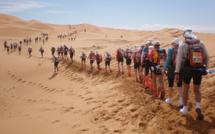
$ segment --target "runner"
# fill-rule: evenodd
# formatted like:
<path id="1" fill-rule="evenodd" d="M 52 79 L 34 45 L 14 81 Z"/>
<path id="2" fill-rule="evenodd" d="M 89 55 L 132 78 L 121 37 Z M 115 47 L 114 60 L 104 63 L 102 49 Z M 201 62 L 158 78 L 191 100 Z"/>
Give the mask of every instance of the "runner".
<path id="1" fill-rule="evenodd" d="M 61 53 L 60 46 L 58 46 L 57 51 L 59 59 L 60 57 L 61 59 Z"/>
<path id="2" fill-rule="evenodd" d="M 108 50 L 107 49 L 104 55 L 105 63 L 105 72 L 107 72 L 107 67 L 108 67 L 110 72 L 112 72 L 111 68 L 110 67 L 110 63 L 112 59 L 112 57 Z"/>
<path id="3" fill-rule="evenodd" d="M 81 67 L 79 68 L 85 68 L 86 55 L 83 51 L 80 57 L 81 59 Z"/>
<path id="4" fill-rule="evenodd" d="M 125 54 L 126 63 L 128 72 L 128 76 L 131 76 L 131 67 L 130 67 L 132 59 L 132 52 L 129 45 L 128 47 L 127 45 L 126 49 Z"/>
<path id="5" fill-rule="evenodd" d="M 6 46 L 8 55 L 9 55 L 10 51 L 10 47 L 8 45 Z"/>
<path id="6" fill-rule="evenodd" d="M 13 43 L 10 44 L 11 54 L 13 50 Z"/>
<path id="7" fill-rule="evenodd" d="M 152 90 L 152 86 L 150 81 L 150 77 L 147 75 L 149 75 L 149 71 L 151 66 L 151 62 L 149 61 L 148 54 L 148 50 L 149 46 L 153 46 L 153 44 L 152 40 L 148 40 L 147 44 L 145 46 L 142 51 L 141 59 L 142 65 L 145 69 L 144 75 L 143 78 L 143 87 L 147 88 L 151 88 Z"/>
<path id="8" fill-rule="evenodd" d="M 134 73 L 136 78 L 136 82 L 139 82 L 138 76 L 138 74 L 140 78 L 139 70 L 140 64 L 141 60 L 140 62 L 141 58 L 141 55 L 139 51 L 139 47 L 137 46 L 135 46 L 135 50 L 133 54 L 132 53 L 132 58 L 134 62 Z"/>
<path id="9" fill-rule="evenodd" d="M 67 57 L 68 53 L 68 48 L 65 44 L 63 48 L 64 54 L 64 59 L 67 60 L 68 60 L 68 55 Z"/>
<path id="10" fill-rule="evenodd" d="M 53 57 L 55 53 L 55 47 L 53 45 L 51 49 L 52 55 Z M 58 54 L 58 56 L 59 56 L 59 55 Z"/>
<path id="11" fill-rule="evenodd" d="M 172 40 L 172 47 L 168 48 L 168 54 L 167 59 L 165 65 L 162 70 L 162 74 L 164 74 L 167 70 L 167 74 L 169 87 L 168 93 L 169 91 L 168 97 L 165 101 L 166 103 L 171 104 L 172 104 L 173 84 L 174 86 L 174 75 L 175 77 L 174 73 L 175 69 L 176 61 L 178 50 L 178 46 L 182 43 L 180 39 L 176 37 Z M 182 108 L 183 107 L 182 90 L 182 79 L 180 74 L 179 83 L 177 83 L 179 98 L 179 105 L 178 103 L 179 108 Z"/>
<path id="12" fill-rule="evenodd" d="M 64 50 L 62 44 L 59 48 L 60 53 L 61 57 L 60 55 L 61 59 L 64 59 L 64 55 L 62 54 L 64 54 Z"/>
<path id="13" fill-rule="evenodd" d="M 102 62 L 102 58 L 101 53 L 100 55 L 98 51 L 96 51 L 96 55 L 95 55 L 97 63 L 97 66 L 98 70 L 101 70 L 100 63 Z"/>
<path id="14" fill-rule="evenodd" d="M 55 73 L 58 72 L 58 65 L 60 61 L 60 58 L 57 56 L 53 56 L 53 61 L 51 62 L 54 62 L 54 71 Z"/>
<path id="15" fill-rule="evenodd" d="M 75 51 L 72 46 L 71 46 L 69 50 L 70 57 L 71 61 L 72 64 L 73 62 L 73 56 L 75 55 Z"/>
<path id="16" fill-rule="evenodd" d="M 164 85 L 164 81 L 162 71 L 161 71 L 165 64 L 166 60 L 167 54 L 165 49 L 160 49 L 160 44 L 157 40 L 154 44 L 154 47 L 157 52 L 158 56 L 158 60 L 157 63 L 154 64 L 154 67 L 155 71 L 154 69 L 155 77 L 156 77 L 155 80 L 155 84 L 157 80 L 156 79 L 158 77 L 159 88 L 158 89 L 158 97 L 160 94 L 160 99 L 164 99 L 165 95 Z"/>
<path id="17" fill-rule="evenodd" d="M 21 45 L 18 46 L 18 52 L 20 56 L 21 53 Z"/>
<path id="18" fill-rule="evenodd" d="M 122 72 L 120 73 L 124 74 L 124 68 L 123 63 L 124 61 L 123 56 L 124 58 L 124 53 L 123 48 L 122 50 L 119 46 L 116 53 L 116 59 L 118 62 L 118 73 Z M 121 66 L 120 68 L 120 64 L 121 62 Z"/>
<path id="19" fill-rule="evenodd" d="M 88 57 L 88 58 L 90 61 L 90 66 L 91 70 L 94 68 L 93 65 L 95 58 L 95 53 L 92 51 L 91 51 Z"/>
<path id="20" fill-rule="evenodd" d="M 176 81 L 179 82 L 179 71 L 181 67 L 182 61 L 183 63 L 182 69 L 183 71 L 183 102 L 184 106 L 183 107 L 180 111 L 181 113 L 186 114 L 188 113 L 187 105 L 189 88 L 191 79 L 193 79 L 193 88 L 195 96 L 196 106 L 196 111 L 198 115 L 198 119 L 203 120 L 204 118 L 200 103 L 201 103 L 201 97 L 200 88 L 202 79 L 202 75 L 207 75 L 206 69 L 207 70 L 209 67 L 209 56 L 205 46 L 201 41 L 197 39 L 197 38 L 194 34 L 191 29 L 186 29 L 183 34 L 185 40 L 180 46 L 179 44 L 178 55 L 176 64 L 175 77 Z M 204 69 L 205 71 L 198 71 L 198 69 Z"/>
<path id="21" fill-rule="evenodd" d="M 7 41 L 5 40 L 3 44 L 4 46 L 4 50 L 7 49 Z"/>
<path id="22" fill-rule="evenodd" d="M 32 51 L 32 47 L 30 46 L 28 47 L 29 57 L 33 56 L 31 55 Z"/>
<path id="23" fill-rule="evenodd" d="M 143 75 L 143 71 L 144 67 L 142 63 L 142 57 L 141 58 L 141 59 L 139 71 L 140 76 L 139 77 L 141 83 L 143 83 L 143 79 L 144 79 Z M 145 45 L 144 42 L 141 46 L 140 50 L 139 51 L 140 55 L 142 56 L 142 54 L 144 47 L 145 49 Z"/>
<path id="24" fill-rule="evenodd" d="M 41 48 L 39 50 L 41 54 L 42 58 L 43 58 L 44 49 L 43 49 L 41 45 Z"/>

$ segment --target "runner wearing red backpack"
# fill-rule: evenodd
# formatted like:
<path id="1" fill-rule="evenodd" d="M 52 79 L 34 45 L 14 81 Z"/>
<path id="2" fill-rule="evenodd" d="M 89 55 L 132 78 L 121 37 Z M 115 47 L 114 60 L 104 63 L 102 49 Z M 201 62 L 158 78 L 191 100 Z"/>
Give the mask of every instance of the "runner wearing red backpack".
<path id="1" fill-rule="evenodd" d="M 132 59 L 132 49 L 131 51 L 130 46 L 127 46 L 126 48 L 125 55 L 126 63 L 128 72 L 128 76 L 131 76 L 131 67 L 130 67 Z"/>
<path id="2" fill-rule="evenodd" d="M 122 72 L 120 73 L 124 74 L 124 68 L 123 63 L 124 61 L 123 57 L 124 59 L 124 53 L 123 48 L 122 50 L 119 46 L 116 53 L 116 59 L 118 63 L 118 73 Z M 121 62 L 121 66 L 120 68 L 120 64 Z"/>
<path id="3" fill-rule="evenodd" d="M 95 55 L 97 63 L 97 66 L 98 70 L 101 70 L 100 63 L 102 62 L 102 58 L 101 53 L 100 55 L 98 51 L 96 51 L 96 55 Z"/>
<path id="4" fill-rule="evenodd" d="M 134 73 L 136 78 L 136 82 L 139 82 L 138 76 L 140 76 L 139 71 L 141 60 L 141 55 L 139 49 L 139 47 L 137 46 L 135 46 L 135 50 L 132 56 L 132 58 L 134 62 Z"/>
<path id="5" fill-rule="evenodd" d="M 191 79 L 193 79 L 193 83 L 194 85 L 193 87 L 195 96 L 196 106 L 196 111 L 198 115 L 198 119 L 203 120 L 204 116 L 200 105 L 201 101 L 201 98 L 200 87 L 202 79 L 202 75 L 206 75 L 207 74 L 206 70 L 208 69 L 209 65 L 209 56 L 205 46 L 201 41 L 197 39 L 197 38 L 190 29 L 186 29 L 183 34 L 184 38 L 185 36 L 185 41 L 180 45 L 179 45 L 177 61 L 176 63 L 175 78 L 178 83 L 179 79 L 179 73 L 182 63 L 183 79 L 184 84 L 183 95 L 183 101 L 184 105 L 182 109 L 180 109 L 180 113 L 187 114 L 188 112 L 187 104 L 188 98 L 188 93 Z M 198 71 L 198 69 L 203 69 L 206 71 Z"/>
<path id="6" fill-rule="evenodd" d="M 176 60 L 178 51 L 178 47 L 181 43 L 181 40 L 177 37 L 175 37 L 172 41 L 172 47 L 168 48 L 168 55 L 166 60 L 165 65 L 162 70 L 162 74 L 164 74 L 167 70 L 168 86 L 169 84 L 168 88 L 169 86 L 168 93 L 168 97 L 165 101 L 166 103 L 171 104 L 172 104 L 172 97 L 173 91 L 174 79 L 175 75 L 174 73 L 176 64 Z M 179 78 L 179 83 L 177 83 L 179 99 L 179 103 L 178 104 L 179 108 L 182 108 L 183 107 L 182 90 L 182 77 Z"/>
<path id="7" fill-rule="evenodd" d="M 161 70 L 164 66 L 166 61 L 167 54 L 165 49 L 161 49 L 160 46 L 160 45 L 159 41 L 155 41 L 154 45 L 154 49 L 157 51 L 158 59 L 157 63 L 154 63 L 155 68 L 154 73 L 156 78 L 155 78 L 155 82 L 158 80 L 156 79 L 157 77 L 158 79 L 159 86 L 158 91 L 158 96 L 160 93 L 160 99 L 164 99 L 165 95 L 164 84 L 163 73 L 162 75 Z M 155 88 L 157 88 L 156 86 Z"/>
<path id="8" fill-rule="evenodd" d="M 93 65 L 95 58 L 95 53 L 92 51 L 91 51 L 88 57 L 88 58 L 90 61 L 90 66 L 91 70 L 94 68 Z"/>
<path id="9" fill-rule="evenodd" d="M 110 63 L 112 59 L 112 57 L 109 51 L 107 49 L 104 55 L 105 65 L 105 72 L 107 72 L 107 67 L 108 67 L 110 72 L 112 72 L 112 71 L 110 67 Z"/>

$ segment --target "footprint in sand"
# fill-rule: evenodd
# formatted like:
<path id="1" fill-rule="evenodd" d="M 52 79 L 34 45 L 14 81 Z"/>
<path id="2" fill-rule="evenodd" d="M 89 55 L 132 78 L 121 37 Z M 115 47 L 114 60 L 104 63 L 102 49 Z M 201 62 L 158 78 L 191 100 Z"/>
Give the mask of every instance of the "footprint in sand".
<path id="1" fill-rule="evenodd" d="M 120 130 L 115 130 L 112 132 L 117 133 L 122 133 L 122 131 Z"/>
<path id="2" fill-rule="evenodd" d="M 88 129 L 81 129 L 83 130 L 79 130 L 85 132 L 90 130 Z"/>
<path id="3" fill-rule="evenodd" d="M 30 84 L 33 82 L 31 81 L 27 82 Z"/>
<path id="4" fill-rule="evenodd" d="M 23 79 L 19 79 L 19 80 L 16 81 L 18 82 L 23 81 L 21 80 Z"/>
<path id="5" fill-rule="evenodd" d="M 25 83 L 27 81 L 22 81 L 22 83 Z"/>
<path id="6" fill-rule="evenodd" d="M 133 108 L 129 111 L 133 112 L 137 111 L 137 108 Z"/>
<path id="7" fill-rule="evenodd" d="M 123 100 L 118 100 L 119 103 L 121 103 L 125 101 L 126 100 L 121 99 Z"/>
<path id="8" fill-rule="evenodd" d="M 54 120 L 56 121 L 52 122 L 52 124 L 59 123 L 61 121 L 59 120 Z"/>
<path id="9" fill-rule="evenodd" d="M 73 127 L 74 128 L 82 126 L 79 124 L 75 124 Z"/>
<path id="10" fill-rule="evenodd" d="M 87 101 L 94 99 L 91 97 L 86 99 L 84 100 Z"/>
<path id="11" fill-rule="evenodd" d="M 70 107 L 68 108 L 67 108 L 63 111 L 65 112 L 69 112 L 74 109 L 74 107 Z"/>

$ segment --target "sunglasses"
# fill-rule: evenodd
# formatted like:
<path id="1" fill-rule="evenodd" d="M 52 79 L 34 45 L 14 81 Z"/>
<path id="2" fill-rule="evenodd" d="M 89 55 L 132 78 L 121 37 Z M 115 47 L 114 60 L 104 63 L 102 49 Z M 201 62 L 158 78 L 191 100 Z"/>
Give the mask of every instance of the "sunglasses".
<path id="1" fill-rule="evenodd" d="M 185 39 L 193 39 L 190 37 L 185 37 Z"/>

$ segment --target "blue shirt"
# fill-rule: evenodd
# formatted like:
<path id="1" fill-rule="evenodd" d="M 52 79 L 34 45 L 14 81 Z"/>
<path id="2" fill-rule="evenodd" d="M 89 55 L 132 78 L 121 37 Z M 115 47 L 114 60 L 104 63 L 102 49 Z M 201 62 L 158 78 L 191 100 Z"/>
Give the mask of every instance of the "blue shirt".
<path id="1" fill-rule="evenodd" d="M 169 47 L 171 48 L 168 48 L 168 53 L 167 58 L 165 63 L 165 67 L 164 65 L 163 69 L 167 69 L 167 68 L 172 60 L 173 60 L 173 47 Z"/>

